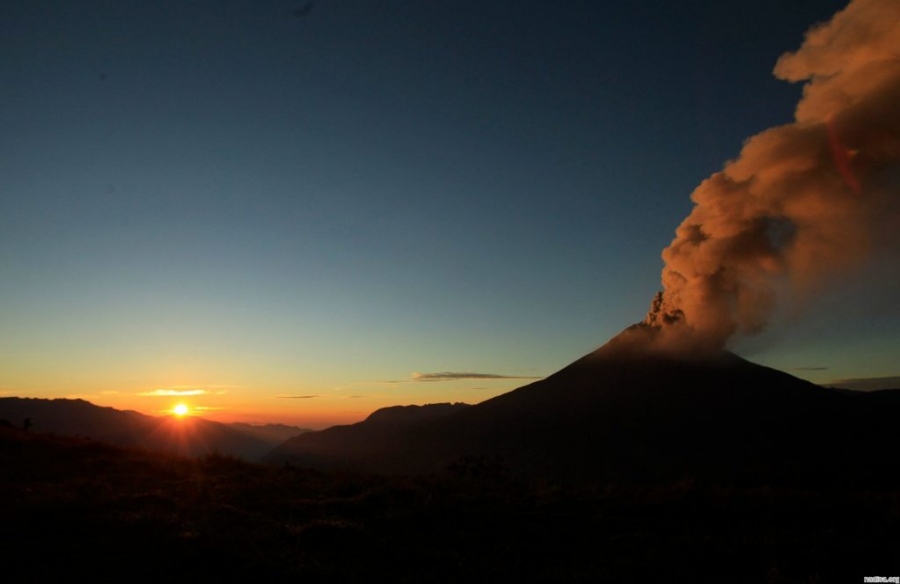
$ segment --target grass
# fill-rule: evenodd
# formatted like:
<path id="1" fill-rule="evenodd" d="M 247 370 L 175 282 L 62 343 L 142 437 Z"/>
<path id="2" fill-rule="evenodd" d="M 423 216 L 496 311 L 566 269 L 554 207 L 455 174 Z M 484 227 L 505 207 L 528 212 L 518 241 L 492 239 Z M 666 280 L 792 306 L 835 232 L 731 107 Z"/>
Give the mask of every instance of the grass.
<path id="1" fill-rule="evenodd" d="M 551 482 L 517 483 L 499 473 L 449 473 L 445 476 L 385 477 L 320 472 L 288 466 L 253 465 L 221 454 L 193 459 L 109 446 L 89 441 L 34 436 L 0 428 L 0 525 L 7 568 L 15 567 L 24 582 L 60 581 L 77 575 L 95 581 L 184 582 L 251 579 L 260 582 L 465 582 L 861 582 L 864 575 L 900 575 L 900 491 L 887 489 L 866 491 L 702 484 L 688 479 L 671 484 L 631 487 L 609 484 L 564 485 Z"/>

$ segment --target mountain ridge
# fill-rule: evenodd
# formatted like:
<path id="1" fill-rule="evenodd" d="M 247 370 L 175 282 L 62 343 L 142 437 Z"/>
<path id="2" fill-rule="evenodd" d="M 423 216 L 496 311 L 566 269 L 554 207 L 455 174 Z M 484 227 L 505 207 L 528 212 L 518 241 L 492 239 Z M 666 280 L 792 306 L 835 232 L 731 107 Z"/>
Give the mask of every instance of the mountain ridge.
<path id="1" fill-rule="evenodd" d="M 238 425 L 226 424 L 189 416 L 184 418 L 148 416 L 132 410 L 120 410 L 110 407 L 96 405 L 83 399 L 14 397 L 1 397 L 0 402 L 0 417 L 15 425 L 29 419 L 29 432 L 88 438 L 120 446 L 139 447 L 190 456 L 212 453 L 226 454 L 252 461 L 258 460 L 288 437 L 289 427 Z M 300 427 L 295 434 L 304 432 Z"/>
<path id="2" fill-rule="evenodd" d="M 377 432 L 364 423 L 298 436 L 275 449 L 265 460 L 324 468 L 412 474 L 442 472 L 461 460 L 482 457 L 500 461 L 511 474 L 566 480 L 656 481 L 698 475 L 716 480 L 768 483 L 830 480 L 837 473 L 846 481 L 886 480 L 899 474 L 896 465 L 887 464 L 886 444 L 895 443 L 900 434 L 889 421 L 899 411 L 893 400 L 842 394 L 746 360 L 730 352 L 669 350 L 652 327 L 637 325 L 626 330 L 606 344 L 547 377 L 459 411 L 379 428 Z"/>

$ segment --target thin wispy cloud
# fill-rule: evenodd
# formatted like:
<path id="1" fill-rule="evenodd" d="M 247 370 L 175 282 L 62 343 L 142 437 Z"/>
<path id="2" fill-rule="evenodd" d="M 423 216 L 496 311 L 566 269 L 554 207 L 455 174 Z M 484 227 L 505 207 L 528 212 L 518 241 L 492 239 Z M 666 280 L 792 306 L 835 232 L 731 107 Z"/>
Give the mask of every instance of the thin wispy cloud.
<path id="1" fill-rule="evenodd" d="M 188 415 L 194 415 L 215 412 L 224 411 L 228 408 L 223 407 L 209 406 L 191 406 L 188 411 Z M 161 416 L 168 416 L 172 415 L 172 410 L 167 408 L 164 409 L 156 410 L 155 414 Z"/>
<path id="2" fill-rule="evenodd" d="M 280 394 L 275 396 L 275 398 L 280 399 L 310 399 L 320 397 L 319 395 L 294 395 Z"/>
<path id="3" fill-rule="evenodd" d="M 830 369 L 826 366 L 810 366 L 806 367 L 794 367 L 793 370 L 798 371 L 822 371 Z"/>
<path id="4" fill-rule="evenodd" d="M 402 380 L 397 382 L 436 382 L 447 381 L 470 380 L 498 380 L 521 379 L 542 379 L 538 376 L 521 376 L 505 375 L 489 373 L 463 372 L 441 372 L 427 373 L 413 372 L 409 380 Z"/>
<path id="5" fill-rule="evenodd" d="M 147 397 L 179 397 L 203 395 L 207 394 L 207 391 L 202 389 L 155 389 L 155 390 L 139 393 L 136 395 Z"/>

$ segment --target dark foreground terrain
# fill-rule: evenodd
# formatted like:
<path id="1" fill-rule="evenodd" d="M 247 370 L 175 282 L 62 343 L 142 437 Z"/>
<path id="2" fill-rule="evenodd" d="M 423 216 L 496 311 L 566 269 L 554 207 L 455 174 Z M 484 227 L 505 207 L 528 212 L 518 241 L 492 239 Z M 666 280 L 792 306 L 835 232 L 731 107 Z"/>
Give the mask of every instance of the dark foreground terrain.
<path id="1" fill-rule="evenodd" d="M 262 466 L 214 455 L 193 459 L 110 446 L 92 441 L 36 436 L 9 427 L 0 429 L 0 525 L 5 573 L 21 583 L 71 580 L 149 582 L 241 581 L 276 582 L 435 582 L 863 582 L 863 576 L 900 575 L 900 489 L 818 489 L 714 484 L 690 479 L 655 486 L 579 485 L 511 481 L 491 461 L 466 459 L 444 473 L 414 478 L 394 478 L 312 471 L 290 466 Z"/>

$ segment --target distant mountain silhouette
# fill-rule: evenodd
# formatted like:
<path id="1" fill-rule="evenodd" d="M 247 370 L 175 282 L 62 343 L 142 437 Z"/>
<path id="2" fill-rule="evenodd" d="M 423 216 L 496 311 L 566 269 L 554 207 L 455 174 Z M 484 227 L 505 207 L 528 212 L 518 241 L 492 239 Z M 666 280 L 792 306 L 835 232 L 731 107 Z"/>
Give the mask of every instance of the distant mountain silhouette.
<path id="1" fill-rule="evenodd" d="M 231 423 L 226 425 L 230 428 L 238 431 L 246 435 L 257 437 L 267 442 L 271 442 L 275 444 L 279 444 L 291 438 L 309 430 L 295 426 L 274 423 L 264 424 Z"/>
<path id="2" fill-rule="evenodd" d="M 462 403 L 441 403 L 427 405 L 393 406 L 377 410 L 363 421 L 353 425 L 335 426 L 316 432 L 309 432 L 311 439 L 299 443 L 292 438 L 271 452 L 264 460 L 270 462 L 297 462 L 309 466 L 326 469 L 349 469 L 386 472 L 405 472 L 408 468 L 409 456 L 402 446 L 398 448 L 397 441 L 403 441 L 407 432 L 415 433 L 417 429 L 438 419 L 470 409 L 470 405 Z"/>
<path id="3" fill-rule="evenodd" d="M 636 324 L 602 347 L 546 378 L 468 408 L 435 408 L 433 416 L 391 418 L 390 409 L 377 412 L 362 423 L 298 435 L 273 451 L 265 460 L 284 461 L 321 468 L 339 468 L 386 473 L 439 473 L 462 460 L 487 459 L 499 461 L 513 475 L 565 480 L 654 481 L 692 477 L 753 484 L 808 483 L 826 484 L 883 482 L 898 478 L 898 466 L 892 450 L 900 437 L 900 427 L 895 420 L 900 408 L 895 396 L 831 390 L 750 362 L 726 351 L 699 354 L 666 351 L 657 346 L 654 329 Z"/>
<path id="4" fill-rule="evenodd" d="M 15 424 L 22 424 L 26 419 L 30 420 L 31 432 L 90 438 L 117 445 L 148 448 L 192 456 L 210 453 L 232 455 L 251 461 L 258 460 L 275 446 L 292 436 L 302 433 L 303 429 L 280 425 L 255 426 L 246 424 L 225 424 L 194 417 L 181 418 L 148 416 L 137 412 L 97 406 L 81 399 L 47 399 L 7 397 L 0 399 L 0 418 Z"/>

